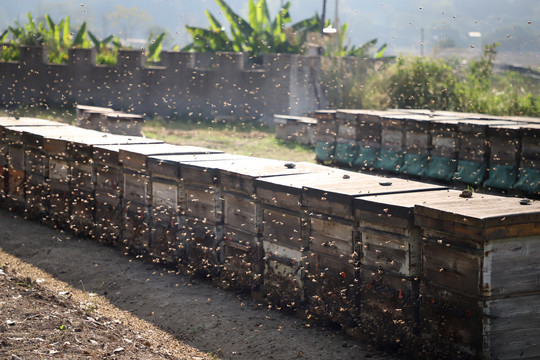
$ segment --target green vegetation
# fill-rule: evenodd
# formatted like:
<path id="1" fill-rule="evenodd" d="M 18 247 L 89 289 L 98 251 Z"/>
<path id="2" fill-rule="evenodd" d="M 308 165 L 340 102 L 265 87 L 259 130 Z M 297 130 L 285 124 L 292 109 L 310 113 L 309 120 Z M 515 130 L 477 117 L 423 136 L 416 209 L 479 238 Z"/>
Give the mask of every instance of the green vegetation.
<path id="1" fill-rule="evenodd" d="M 389 108 L 407 108 L 448 110 L 466 112 L 488 113 L 495 115 L 540 116 L 540 83 L 536 80 L 525 77 L 515 72 L 509 72 L 498 74 L 493 74 L 493 64 L 498 44 L 485 45 L 483 57 L 476 61 L 472 61 L 467 68 L 462 69 L 448 61 L 417 57 L 404 57 L 380 71 L 372 74 L 367 80 L 360 97 L 361 104 L 366 108 L 384 109 Z M 350 107 L 354 107 L 360 102 L 357 102 Z"/>
<path id="2" fill-rule="evenodd" d="M 273 20 L 270 17 L 268 8 L 265 0 L 260 0 L 256 5 L 253 0 L 249 0 L 249 15 L 247 20 L 240 18 L 224 0 L 216 0 L 230 24 L 231 39 L 226 33 L 225 29 L 214 16 L 207 9 L 205 13 L 210 23 L 210 28 L 204 28 L 185 26 L 193 39 L 192 43 L 187 46 L 182 50 L 199 52 L 210 51 L 223 51 L 246 52 L 253 56 L 269 53 L 299 53 L 302 44 L 296 38 L 288 37 L 286 32 L 285 24 L 292 22 L 289 13 L 290 2 L 286 3 Z M 305 31 L 314 25 L 310 22 L 303 21 L 292 26 L 299 31 Z"/>
<path id="3" fill-rule="evenodd" d="M 2 46 L 1 57 L 2 61 L 18 61 L 20 56 L 19 46 L 23 45 L 34 46 L 43 46 L 47 49 L 49 63 L 64 64 L 69 61 L 69 50 L 73 48 L 89 48 L 94 47 L 98 50 L 96 64 L 116 65 L 118 50 L 123 47 L 118 38 L 112 35 L 100 40 L 88 30 L 86 22 L 81 25 L 79 29 L 73 30 L 68 16 L 56 24 L 47 13 L 44 18 L 45 25 L 42 21 L 38 22 L 28 13 L 28 22 L 22 25 L 17 22 L 6 30 L 0 35 L 0 42 Z M 158 62 L 165 33 L 161 33 L 156 38 L 151 34 L 146 47 L 146 54 L 148 62 Z"/>
<path id="4" fill-rule="evenodd" d="M 147 122 L 143 128 L 144 135 L 150 138 L 159 139 L 169 143 L 181 145 L 192 145 L 212 148 L 234 154 L 284 160 L 315 162 L 315 157 L 312 148 L 294 143 L 287 143 L 275 138 L 274 129 L 251 123 L 232 123 L 224 121 L 194 121 L 190 119 L 172 119 L 166 121 L 160 118 L 156 118 L 151 121 Z"/>
<path id="5" fill-rule="evenodd" d="M 316 42 L 324 43 L 323 53 L 327 56 L 356 56 L 363 57 L 367 56 L 377 42 L 377 38 L 358 47 L 356 46 L 349 47 L 346 40 L 346 35 L 348 24 L 344 24 L 337 35 L 320 37 L 319 33 L 323 26 L 321 17 L 316 12 L 312 17 L 286 27 L 292 21 L 289 12 L 290 2 L 285 3 L 274 19 L 271 19 L 266 0 L 260 0 L 256 3 L 252 0 L 248 1 L 249 11 L 248 20 L 241 18 L 224 0 L 215 0 L 225 15 L 230 24 L 231 39 L 225 31 L 225 27 L 207 9 L 205 13 L 210 23 L 208 28 L 185 26 L 194 41 L 183 49 L 184 51 L 209 52 L 224 51 L 244 52 L 255 57 L 268 53 L 303 53 L 310 36 L 317 38 Z M 381 57 L 388 46 L 385 44 L 377 50 L 375 56 Z M 323 27 L 329 26 L 328 19 Z"/>

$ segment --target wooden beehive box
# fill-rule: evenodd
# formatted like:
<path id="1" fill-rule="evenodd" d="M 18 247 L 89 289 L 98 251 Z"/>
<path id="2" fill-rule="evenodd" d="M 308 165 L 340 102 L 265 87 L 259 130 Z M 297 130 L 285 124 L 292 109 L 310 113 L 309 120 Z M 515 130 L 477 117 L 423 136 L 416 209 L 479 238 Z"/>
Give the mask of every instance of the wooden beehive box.
<path id="1" fill-rule="evenodd" d="M 215 235 L 215 229 L 209 224 L 201 221 L 200 225 L 205 228 L 198 231 L 190 231 L 193 236 L 187 237 L 187 226 L 195 226 L 193 222 L 186 219 L 188 199 L 184 182 L 181 173 L 181 164 L 188 163 L 195 163 L 211 161 L 236 159 L 240 156 L 223 153 L 216 153 L 212 154 L 162 155 L 148 157 L 148 171 L 151 179 L 152 193 L 152 205 L 151 209 L 153 222 L 151 247 L 154 252 L 159 252 L 162 259 L 177 262 L 182 260 L 189 270 L 194 270 L 193 265 L 199 265 L 204 264 L 207 271 L 210 263 L 215 266 L 215 236 L 211 236 L 210 232 Z M 191 213 L 196 214 L 200 217 L 205 216 L 208 209 L 203 206 L 201 211 L 192 208 Z M 190 204 L 196 203 L 199 207 L 199 199 L 193 198 L 193 192 L 189 191 Z M 209 251 L 194 254 L 195 248 L 200 249 L 202 247 Z M 199 245 L 199 247 L 194 246 L 194 242 Z"/>
<path id="2" fill-rule="evenodd" d="M 265 261 L 263 281 L 260 291 L 261 295 L 277 305 L 295 308 L 305 301 L 304 289 L 305 281 L 305 257 L 309 248 L 309 221 L 307 212 L 301 203 L 302 186 L 319 181 L 318 173 L 337 171 L 346 172 L 322 166 L 318 166 L 312 173 L 257 178 L 256 183 L 256 196 L 262 207 L 262 232 L 261 239 Z"/>
<path id="3" fill-rule="evenodd" d="M 405 134 L 404 129 L 405 121 L 402 114 L 384 113 L 386 114 L 380 116 L 381 130 L 381 145 L 377 160 L 374 165 L 376 169 L 394 173 L 399 172 L 403 164 L 403 159 L 405 143 Z"/>
<path id="4" fill-rule="evenodd" d="M 255 183 L 258 178 L 294 174 L 308 173 L 322 169 L 319 165 L 304 162 L 294 163 L 276 160 L 252 158 L 252 159 L 235 163 L 219 170 L 220 184 L 224 201 L 224 234 L 228 241 L 224 242 L 222 247 L 224 263 L 224 270 L 221 275 L 224 281 L 235 287 L 243 287 L 247 283 L 233 281 L 232 276 L 244 275 L 245 267 L 237 267 L 237 259 L 232 259 L 242 250 L 238 247 L 233 250 L 237 243 L 243 246 L 249 245 L 249 255 L 261 257 L 255 259 L 248 256 L 241 261 L 245 264 L 258 264 L 257 268 L 252 270 L 252 275 L 246 274 L 258 284 L 262 279 L 262 255 L 262 246 L 260 239 L 262 228 L 262 207 L 256 196 L 256 190 Z M 248 244 L 242 242 L 250 240 Z M 256 247 L 258 251 L 251 251 Z"/>
<path id="5" fill-rule="evenodd" d="M 419 327 L 419 287 L 421 271 L 421 252 L 422 240 L 420 228 L 414 225 L 414 206 L 425 198 L 437 198 L 448 191 L 443 187 L 435 188 L 424 191 L 358 197 L 354 199 L 354 211 L 362 244 L 361 249 L 359 277 L 362 283 L 356 296 L 359 309 L 355 317 L 358 322 L 358 327 L 365 334 L 370 334 L 376 338 L 378 342 L 394 346 L 398 343 L 405 347 L 411 345 Z"/>
<path id="6" fill-rule="evenodd" d="M 460 121 L 459 119 L 440 119 L 436 118 L 431 124 L 430 132 L 431 136 L 432 146 L 430 155 L 455 159 L 457 158 L 457 152 L 459 148 L 459 133 L 458 128 Z"/>
<path id="7" fill-rule="evenodd" d="M 358 284 L 358 278 L 356 272 L 360 254 L 362 250 L 360 246 L 361 240 L 357 231 L 353 205 L 355 197 L 418 191 L 422 191 L 437 188 L 436 185 L 422 183 L 394 178 L 386 178 L 350 172 L 345 174 L 340 173 L 318 174 L 319 178 L 327 180 L 317 185 L 306 185 L 303 190 L 302 197 L 302 202 L 309 212 L 310 216 L 310 238 L 309 277 L 313 286 L 307 290 L 311 297 L 317 300 L 312 304 L 313 308 L 322 310 L 334 317 L 332 320 L 340 322 L 345 321 L 355 309 L 350 301 L 354 298 L 355 288 Z M 353 292 L 344 298 L 339 294 Z M 341 312 L 336 309 L 349 309 Z M 331 288 L 338 285 L 338 290 Z M 327 297 L 326 293 L 333 295 Z"/>
<path id="8" fill-rule="evenodd" d="M 230 166 L 229 164 L 250 159 L 250 157 L 238 155 L 227 154 L 209 155 L 198 155 L 190 159 L 186 158 L 179 161 L 181 179 L 185 193 L 185 201 L 181 210 L 184 217 L 180 231 L 180 235 L 185 243 L 186 250 L 185 269 L 190 273 L 205 276 L 214 276 L 219 273 L 218 253 L 220 249 L 220 244 L 223 239 L 223 198 L 219 178 L 218 168 Z"/>
<path id="9" fill-rule="evenodd" d="M 488 130 L 490 126 L 501 125 L 509 125 L 516 124 L 515 122 L 493 119 L 486 120 L 480 119 L 464 119 L 458 126 L 460 140 L 458 151 L 458 165 L 455 180 L 469 185 L 478 186 L 485 180 L 489 161 L 490 149 L 488 138 Z"/>
<path id="10" fill-rule="evenodd" d="M 95 188 L 96 209 L 95 214 L 96 227 L 95 236 L 99 241 L 120 246 L 121 234 L 123 226 L 123 207 L 122 203 L 123 195 L 123 168 L 119 157 L 121 149 L 139 149 L 144 146 L 153 146 L 156 144 L 124 144 L 122 145 L 96 145 L 92 147 L 93 152 L 92 159 L 96 179 Z"/>
<path id="11" fill-rule="evenodd" d="M 223 190 L 224 206 L 224 225 L 236 228 L 237 230 L 257 235 L 261 233 L 261 208 L 257 200 L 255 183 L 258 178 L 273 176 L 308 173 L 321 169 L 320 165 L 303 162 L 294 163 L 276 160 L 257 158 L 253 158 L 248 160 L 231 164 L 228 167 L 219 169 L 220 185 Z"/>
<path id="12" fill-rule="evenodd" d="M 142 145 L 140 144 L 154 145 L 162 143 L 160 140 L 147 139 L 142 137 L 116 135 L 104 133 L 99 133 L 100 137 L 87 137 L 74 139 L 67 144 L 67 157 L 71 167 L 71 178 L 70 187 L 73 200 L 70 207 L 70 214 L 73 230 L 81 234 L 93 236 L 95 219 L 96 201 L 96 193 L 97 175 L 93 160 L 94 156 L 94 147 L 98 146 L 117 145 Z"/>
<path id="13" fill-rule="evenodd" d="M 535 169 L 540 169 L 540 124 L 530 124 L 528 125 L 523 125 L 521 128 L 521 155 L 520 164 L 522 168 Z"/>
<path id="14" fill-rule="evenodd" d="M 8 117 L 0 119 L 0 201 L 4 200 L 9 192 L 10 185 L 12 195 L 6 206 L 11 207 L 15 206 L 20 209 L 24 208 L 24 194 L 20 192 L 23 191 L 25 186 L 30 192 L 37 186 L 41 186 L 43 183 L 42 179 L 37 177 L 45 175 L 36 168 L 42 163 L 42 156 L 38 155 L 41 149 L 31 149 L 24 152 L 22 136 L 24 128 L 31 127 L 54 126 L 65 126 L 65 124 L 44 120 L 31 118 L 12 118 Z M 14 165 L 10 171 L 9 153 L 10 143 L 12 148 Z M 13 173 L 13 177 L 11 181 L 9 179 L 9 173 Z M 24 182 L 30 182 L 33 185 L 27 186 Z M 27 174 L 23 174 L 20 170 L 24 170 Z M 6 135 L 6 127 L 12 130 L 8 130 Z M 21 165 L 24 165 L 25 169 L 21 169 Z"/>
<path id="15" fill-rule="evenodd" d="M 511 189 L 517 180 L 519 168 L 520 154 L 520 125 L 495 125 L 489 127 L 487 132 L 490 149 L 488 179 L 484 182 L 484 186 L 490 188 L 494 188 L 507 191 Z"/>
<path id="16" fill-rule="evenodd" d="M 143 145 L 139 147 L 131 147 L 128 149 L 120 149 L 119 159 L 123 167 L 123 204 L 125 217 L 123 237 L 131 251 L 138 254 L 147 253 L 150 239 L 151 222 L 150 213 L 150 208 L 152 196 L 150 184 L 150 179 L 147 170 L 147 161 L 150 156 L 163 155 L 220 153 L 220 151 L 194 146 L 178 146 L 163 143 L 149 146 Z"/>
<path id="17" fill-rule="evenodd" d="M 50 172 L 50 157 L 46 148 L 48 137 L 57 134 L 73 134 L 78 128 L 70 126 L 15 126 L 17 127 L 5 128 L 5 136 L 9 143 L 8 154 L 10 158 L 10 168 L 8 172 L 8 191 L 11 202 L 16 208 L 23 209 L 27 206 L 25 196 L 26 183 L 25 171 L 29 158 L 29 163 L 34 164 L 35 170 L 48 176 Z M 29 188 L 38 192 L 31 191 L 30 199 L 33 199 L 35 195 L 39 195 L 39 188 L 35 189 L 33 185 L 38 178 L 32 177 L 32 183 Z M 26 150 L 26 144 L 29 144 L 30 151 Z M 45 165 L 48 169 L 42 169 Z M 35 203 L 28 203 L 33 206 Z"/>
<path id="18" fill-rule="evenodd" d="M 488 138 L 490 149 L 490 156 L 489 160 L 490 164 L 498 164 L 518 167 L 519 163 L 519 153 L 520 145 L 519 138 L 521 126 L 517 125 L 493 125 L 488 128 Z"/>
<path id="19" fill-rule="evenodd" d="M 338 126 L 336 118 L 336 111 L 332 110 L 319 110 L 315 113 L 315 117 L 317 120 L 317 124 L 314 131 L 314 138 L 316 158 L 321 163 L 334 161 L 333 159 L 335 148 L 335 144 L 337 136 Z"/>
<path id="20" fill-rule="evenodd" d="M 338 124 L 336 120 L 336 110 L 317 110 L 314 116 L 317 121 L 314 133 L 315 141 L 320 141 L 321 138 L 323 142 L 330 137 L 334 139 L 337 135 L 338 128 Z"/>
<path id="21" fill-rule="evenodd" d="M 301 144 L 308 145 L 312 145 L 314 142 L 314 134 L 317 123 L 316 118 L 288 115 L 274 115 L 274 119 L 276 130 L 276 138 Z"/>
<path id="22" fill-rule="evenodd" d="M 101 116 L 101 114 L 115 112 L 112 108 L 83 105 L 76 105 L 76 125 L 84 128 L 96 130 L 101 131 L 103 127 Z"/>
<path id="23" fill-rule="evenodd" d="M 141 136 L 142 132 L 142 128 L 144 121 L 144 116 L 130 113 L 116 112 L 108 112 L 100 114 L 101 123 L 103 127 L 99 130 L 106 132 L 114 134 L 136 136 Z"/>
<path id="24" fill-rule="evenodd" d="M 528 305 L 538 302 L 540 286 L 537 280 L 540 269 L 538 258 L 540 251 L 540 203 L 535 201 L 528 202 L 515 198 L 476 194 L 469 198 L 462 198 L 459 191 L 449 191 L 444 198 L 426 199 L 415 206 L 415 224 L 422 228 L 423 242 L 423 266 L 421 290 L 422 299 L 421 310 L 423 331 L 430 341 L 449 343 L 451 348 L 464 350 L 473 356 L 489 358 L 516 358 L 524 355 L 531 358 L 540 356 L 540 351 L 535 345 L 537 338 L 536 328 L 540 322 L 540 307 Z"/>

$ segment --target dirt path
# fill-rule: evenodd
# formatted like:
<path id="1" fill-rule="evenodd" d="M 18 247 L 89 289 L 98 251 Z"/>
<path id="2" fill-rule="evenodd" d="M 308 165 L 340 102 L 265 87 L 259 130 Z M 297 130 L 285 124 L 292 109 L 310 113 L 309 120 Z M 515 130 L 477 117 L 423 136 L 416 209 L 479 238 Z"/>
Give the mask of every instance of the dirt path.
<path id="1" fill-rule="evenodd" d="M 101 295 L 117 308 L 129 311 L 137 317 L 152 323 L 181 341 L 209 355 L 225 359 L 365 359 L 391 359 L 351 339 L 338 332 L 307 324 L 302 320 L 255 302 L 248 298 L 225 291 L 203 281 L 191 281 L 186 277 L 122 255 L 115 249 L 99 245 L 90 240 L 77 238 L 23 219 L 0 209 L 0 247 L 6 252 L 41 269 L 76 288 Z"/>

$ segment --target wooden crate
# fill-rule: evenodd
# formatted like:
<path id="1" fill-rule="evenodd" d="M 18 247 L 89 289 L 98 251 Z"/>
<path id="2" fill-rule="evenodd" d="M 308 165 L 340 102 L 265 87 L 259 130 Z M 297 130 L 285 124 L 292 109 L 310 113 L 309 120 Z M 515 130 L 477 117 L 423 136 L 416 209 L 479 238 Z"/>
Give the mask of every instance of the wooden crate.
<path id="1" fill-rule="evenodd" d="M 520 199 L 478 194 L 474 194 L 472 198 L 462 198 L 459 191 L 449 191 L 445 197 L 434 199 L 426 199 L 415 207 L 415 223 L 423 229 L 423 266 L 421 296 L 427 300 L 421 305 L 424 334 L 430 341 L 440 341 L 454 349 L 461 348 L 474 356 L 481 357 L 491 353 L 493 345 L 502 354 L 499 358 L 512 358 L 516 355 L 515 348 L 511 345 L 509 352 L 500 344 L 521 344 L 523 353 L 538 355 L 538 349 L 532 346 L 536 339 L 527 335 L 535 332 L 523 332 L 521 327 L 514 326 L 514 316 L 490 311 L 492 304 L 498 309 L 515 307 L 516 313 L 527 312 L 531 319 L 537 319 L 540 315 L 539 309 L 532 307 L 523 308 L 532 295 L 537 297 L 540 287 L 537 281 L 540 266 L 537 260 L 540 253 L 539 237 L 540 233 L 540 203 L 534 201 L 527 205 L 522 205 Z"/>

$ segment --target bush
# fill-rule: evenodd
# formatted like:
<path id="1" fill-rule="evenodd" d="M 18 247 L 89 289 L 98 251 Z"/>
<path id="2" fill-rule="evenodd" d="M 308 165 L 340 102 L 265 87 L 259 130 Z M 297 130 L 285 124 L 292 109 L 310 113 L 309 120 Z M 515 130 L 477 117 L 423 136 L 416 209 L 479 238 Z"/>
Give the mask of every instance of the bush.
<path id="1" fill-rule="evenodd" d="M 435 109 L 446 110 L 455 109 L 459 102 L 458 95 L 459 78 L 451 66 L 446 62 L 430 58 L 414 57 L 403 57 L 379 72 L 375 72 L 367 81 L 363 96 L 364 107 L 377 109 L 398 108 Z"/>
<path id="2" fill-rule="evenodd" d="M 537 80 L 526 77 L 515 72 L 508 72 L 501 74 L 493 74 L 493 65 L 497 44 L 485 45 L 483 58 L 471 62 L 468 68 L 463 69 L 449 61 L 420 57 L 404 57 L 380 71 L 373 72 L 368 78 L 363 90 L 360 103 L 366 108 L 382 109 L 393 108 L 409 108 L 483 113 L 495 115 L 540 116 L 540 84 Z"/>

